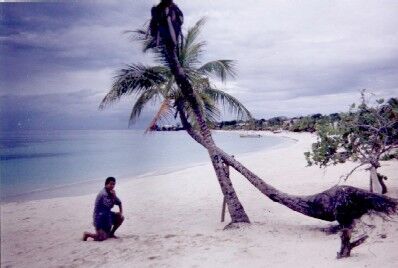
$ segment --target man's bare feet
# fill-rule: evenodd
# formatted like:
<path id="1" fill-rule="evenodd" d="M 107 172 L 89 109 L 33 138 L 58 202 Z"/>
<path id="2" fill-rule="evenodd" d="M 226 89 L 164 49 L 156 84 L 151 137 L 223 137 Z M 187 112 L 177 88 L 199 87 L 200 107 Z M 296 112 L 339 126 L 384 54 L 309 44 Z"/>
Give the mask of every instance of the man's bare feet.
<path id="1" fill-rule="evenodd" d="M 118 237 L 113 234 L 109 234 L 109 238 L 118 239 Z"/>
<path id="2" fill-rule="evenodd" d="M 89 236 L 87 232 L 85 232 L 84 231 L 83 236 L 82 240 L 84 241 L 88 241 L 87 240 Z"/>

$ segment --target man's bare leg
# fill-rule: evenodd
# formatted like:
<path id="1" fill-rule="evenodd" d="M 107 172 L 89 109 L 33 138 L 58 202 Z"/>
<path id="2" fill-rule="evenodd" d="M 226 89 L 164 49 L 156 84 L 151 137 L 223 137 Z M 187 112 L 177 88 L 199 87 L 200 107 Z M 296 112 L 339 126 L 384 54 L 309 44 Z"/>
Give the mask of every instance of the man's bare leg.
<path id="1" fill-rule="evenodd" d="M 83 234 L 83 241 L 87 241 L 88 238 L 92 238 L 95 241 L 102 241 L 107 239 L 108 237 L 108 236 L 105 231 L 104 231 L 100 229 L 96 231 L 98 232 L 94 234 L 93 233 L 85 232 Z"/>
<path id="2" fill-rule="evenodd" d="M 115 213 L 116 215 L 115 223 L 112 228 L 109 234 L 109 237 L 112 238 L 117 238 L 114 234 L 116 230 L 120 227 L 124 220 L 124 216 L 123 216 L 119 213 Z"/>
<path id="3" fill-rule="evenodd" d="M 97 235 L 92 233 L 86 232 L 83 233 L 83 237 L 82 239 L 83 241 L 87 241 L 88 238 L 91 238 L 95 240 L 97 236 Z"/>

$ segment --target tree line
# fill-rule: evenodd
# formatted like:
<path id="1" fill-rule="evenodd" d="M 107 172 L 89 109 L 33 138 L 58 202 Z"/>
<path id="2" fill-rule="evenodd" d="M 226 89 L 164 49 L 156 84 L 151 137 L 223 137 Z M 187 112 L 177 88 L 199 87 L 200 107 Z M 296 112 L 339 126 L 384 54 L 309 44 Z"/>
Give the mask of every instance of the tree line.
<path id="1" fill-rule="evenodd" d="M 327 125 L 334 129 L 338 127 L 342 120 L 350 116 L 354 118 L 355 114 L 351 109 L 351 111 L 338 113 L 333 113 L 326 115 L 318 113 L 310 115 L 295 117 L 278 116 L 267 119 L 235 120 L 223 121 L 212 124 L 210 128 L 220 130 L 247 130 L 270 131 L 276 131 L 283 130 L 295 132 L 308 132 L 312 133 L 317 131 L 322 126 Z M 391 98 L 382 104 L 385 104 L 379 109 L 389 110 L 391 122 L 393 120 L 398 108 L 398 98 Z"/>

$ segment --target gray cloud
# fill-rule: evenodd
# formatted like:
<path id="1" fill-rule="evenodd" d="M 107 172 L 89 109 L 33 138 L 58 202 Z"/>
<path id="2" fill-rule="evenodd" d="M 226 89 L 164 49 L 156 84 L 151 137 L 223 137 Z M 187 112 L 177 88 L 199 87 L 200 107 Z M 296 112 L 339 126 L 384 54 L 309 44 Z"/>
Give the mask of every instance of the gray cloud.
<path id="1" fill-rule="evenodd" d="M 104 95 L 88 90 L 74 91 L 76 92 L 36 95 L 4 95 L 0 97 L 0 129 L 4 130 L 19 129 L 120 129 L 124 129 L 127 127 L 129 115 L 132 105 L 132 98 L 127 98 L 107 109 L 99 110 L 98 106 Z M 152 116 L 155 112 L 149 108 L 146 113 L 134 127 L 142 129 L 146 127 Z"/>
<path id="2" fill-rule="evenodd" d="M 57 77 L 61 80 L 66 73 L 74 73 L 116 68 L 131 61 L 139 60 L 143 58 L 136 45 L 130 43 L 122 32 L 128 29 L 129 25 L 138 25 L 139 5 L 138 9 L 124 1 L 121 5 L 102 3 L 73 2 L 72 4 L 63 2 L 59 3 L 15 3 L 2 5 L 4 15 L 2 23 L 1 39 L 2 63 L 0 67 L 1 88 L 10 91 L 35 91 L 39 93 L 55 91 L 55 89 L 42 86 L 32 87 L 32 80 L 46 81 L 46 77 Z M 57 88 L 57 90 L 66 91 L 80 90 L 88 85 L 80 85 L 80 88 Z M 121 16 L 120 14 L 130 14 L 131 16 Z"/>
<path id="3" fill-rule="evenodd" d="M 287 1 L 256 1 L 206 0 L 198 1 L 182 0 L 177 2 L 186 15 L 185 28 L 204 15 L 209 18 L 201 37 L 208 43 L 204 61 L 224 58 L 238 60 L 239 75 L 236 80 L 220 86 L 238 98 L 258 117 L 305 114 L 318 112 L 327 113 L 346 109 L 348 104 L 358 99 L 360 89 L 367 88 L 382 97 L 398 96 L 398 80 L 396 76 L 398 66 L 398 36 L 396 32 L 398 3 L 394 1 Z M 96 115 L 98 102 L 110 87 L 115 71 L 126 64 L 136 62 L 152 63 L 151 58 L 142 54 L 139 45 L 129 41 L 122 31 L 141 27 L 149 17 L 150 7 L 158 1 L 137 0 L 127 1 L 83 1 L 44 3 L 1 3 L 0 50 L 2 55 L 0 65 L 0 85 L 2 100 L 9 107 L 22 101 L 36 104 L 31 106 L 22 107 L 12 115 L 7 115 L 11 110 L 1 108 L 1 118 L 23 118 L 24 108 L 32 114 L 58 117 L 67 116 L 64 121 L 74 125 L 90 121 L 85 114 L 91 114 L 91 127 L 101 125 L 102 118 Z M 113 107 L 109 114 L 109 123 L 113 117 L 127 120 L 130 104 L 122 103 L 120 109 Z M 59 104 L 55 106 L 40 104 L 48 101 Z M 78 96 L 84 91 L 88 96 Z M 85 113 L 77 111 L 88 109 Z M 144 115 L 150 117 L 151 111 Z"/>

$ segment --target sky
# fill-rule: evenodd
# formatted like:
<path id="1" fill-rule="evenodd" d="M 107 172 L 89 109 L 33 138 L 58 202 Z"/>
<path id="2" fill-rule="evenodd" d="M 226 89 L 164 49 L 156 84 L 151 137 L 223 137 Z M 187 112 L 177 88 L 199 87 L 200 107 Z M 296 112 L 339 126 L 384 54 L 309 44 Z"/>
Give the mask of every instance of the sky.
<path id="1" fill-rule="evenodd" d="M 201 36 L 207 43 L 203 62 L 216 59 L 236 59 L 238 74 L 236 78 L 225 83 L 214 81 L 220 88 L 236 97 L 251 111 L 255 118 L 270 118 L 276 116 L 292 116 L 346 111 L 351 103 L 358 101 L 360 90 L 366 88 L 378 98 L 398 97 L 398 1 L 390 0 L 361 1 L 307 0 L 275 1 L 235 0 L 175 0 L 185 15 L 184 29 L 191 26 L 204 15 L 208 19 Z M 117 71 L 128 64 L 137 63 L 153 64 L 153 60 L 150 55 L 144 55 L 139 45 L 131 41 L 124 31 L 140 28 L 150 17 L 150 8 L 159 1 L 154 0 L 82 1 L 63 1 L 0 3 L 0 130 L 33 129 L 127 129 L 130 111 L 134 101 L 134 97 L 127 97 L 104 110 L 99 110 L 98 105 L 110 88 Z M 147 108 L 134 128 L 145 128 L 154 115 L 156 103 Z"/>

